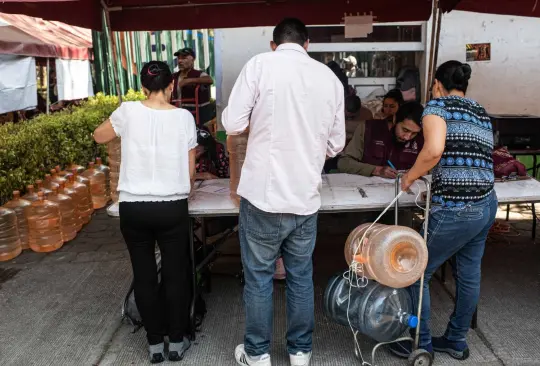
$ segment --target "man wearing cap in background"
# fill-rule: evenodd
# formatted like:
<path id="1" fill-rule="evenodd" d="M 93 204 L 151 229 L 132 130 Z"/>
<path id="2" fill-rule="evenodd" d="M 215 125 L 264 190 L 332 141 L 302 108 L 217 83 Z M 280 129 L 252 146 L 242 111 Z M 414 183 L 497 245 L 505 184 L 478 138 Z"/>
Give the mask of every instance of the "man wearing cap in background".
<path id="1" fill-rule="evenodd" d="M 173 90 L 172 101 L 178 101 L 188 99 L 194 99 L 196 87 L 200 86 L 198 95 L 199 115 L 199 124 L 203 124 L 215 117 L 215 112 L 210 102 L 211 94 L 210 86 L 213 84 L 213 79 L 204 71 L 194 69 L 194 61 L 196 57 L 195 52 L 190 48 L 182 48 L 174 54 L 178 61 L 179 71 L 173 74 L 173 79 L 175 87 Z M 181 104 L 181 107 L 189 110 L 195 112 L 196 105 L 194 101 L 189 101 Z"/>

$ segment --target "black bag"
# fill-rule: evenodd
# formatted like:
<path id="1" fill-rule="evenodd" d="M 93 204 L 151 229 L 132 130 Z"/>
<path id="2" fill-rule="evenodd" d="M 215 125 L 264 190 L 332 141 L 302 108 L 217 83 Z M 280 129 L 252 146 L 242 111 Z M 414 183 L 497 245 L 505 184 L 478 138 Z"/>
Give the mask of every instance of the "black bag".
<path id="1" fill-rule="evenodd" d="M 421 87 L 420 74 L 418 68 L 411 66 L 407 66 L 400 69 L 398 75 L 396 79 L 396 88 L 402 91 L 405 101 L 413 101 L 420 102 L 421 98 Z"/>
<path id="2" fill-rule="evenodd" d="M 135 326 L 134 333 L 143 326 L 141 317 L 135 301 L 134 288 L 134 283 L 133 281 L 124 300 L 122 308 L 122 318 L 128 320 L 129 323 Z M 195 331 L 198 331 L 203 321 L 207 311 L 205 302 L 201 294 L 198 292 L 195 302 Z M 160 296 L 164 296 L 163 287 L 161 284 L 161 256 L 159 251 L 156 251 L 156 259 L 158 275 L 158 281 L 160 285 L 160 289 L 159 292 Z M 198 283 L 199 281 L 199 275 L 198 277 Z"/>

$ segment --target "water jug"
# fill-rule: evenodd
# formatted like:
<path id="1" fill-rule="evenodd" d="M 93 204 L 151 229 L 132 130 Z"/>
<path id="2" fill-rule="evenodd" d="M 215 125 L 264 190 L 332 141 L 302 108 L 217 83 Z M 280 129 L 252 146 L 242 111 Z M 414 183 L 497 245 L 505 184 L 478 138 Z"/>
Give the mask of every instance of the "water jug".
<path id="1" fill-rule="evenodd" d="M 120 172 L 121 152 L 121 142 L 120 138 L 116 138 L 108 144 L 108 162 L 110 170 L 110 187 L 111 197 L 114 203 L 118 202 L 119 196 L 117 190 Z"/>
<path id="2" fill-rule="evenodd" d="M 417 232 L 410 228 L 401 226 L 376 224 L 368 231 L 361 246 L 360 240 L 371 224 L 367 223 L 359 226 L 350 233 L 345 245 L 345 258 L 349 266 L 354 262 L 357 273 L 392 288 L 401 288 L 409 286 L 418 280 L 426 268 L 428 257 L 427 247 L 422 237 Z"/>
<path id="3" fill-rule="evenodd" d="M 44 187 L 44 184 L 42 180 L 36 180 L 35 184 L 35 188 L 37 191 L 38 192 L 44 192 L 44 193 L 46 197 L 52 193 L 52 189 L 51 189 Z"/>
<path id="4" fill-rule="evenodd" d="M 55 167 L 55 169 L 59 177 L 63 177 L 63 178 L 67 179 L 67 176 L 74 174 L 69 170 L 61 170 L 60 164 Z"/>
<path id="5" fill-rule="evenodd" d="M 82 175 L 90 180 L 90 185 L 93 205 L 94 209 L 99 209 L 105 207 L 109 200 L 109 199 L 106 193 L 106 182 L 105 174 L 95 168 L 95 164 L 91 161 L 87 170 Z"/>
<path id="6" fill-rule="evenodd" d="M 409 328 L 416 328 L 418 324 L 418 319 L 413 313 L 412 301 L 407 289 L 394 289 L 380 284 L 374 281 L 369 281 L 366 287 L 350 287 L 348 282 L 341 273 L 331 278 L 325 291 L 323 307 L 325 316 L 340 325 L 351 326 L 355 330 L 379 342 L 387 342 L 397 339 Z"/>
<path id="7" fill-rule="evenodd" d="M 88 188 L 85 184 L 75 181 L 75 175 L 68 177 L 68 182 L 66 188 L 74 191 L 77 197 L 75 201 L 76 201 L 78 206 L 77 209 L 81 217 L 83 224 L 89 223 L 91 219 L 91 216 L 94 211 L 91 195 Z"/>
<path id="8" fill-rule="evenodd" d="M 82 215 L 81 206 L 79 202 L 79 196 L 76 190 L 71 188 L 66 187 L 63 183 L 58 188 L 58 193 L 69 196 L 71 199 L 74 207 L 74 218 L 76 227 L 76 231 L 79 232 L 82 228 L 82 227 L 85 222 Z M 88 203 L 87 205 L 84 207 L 88 207 Z"/>
<path id="9" fill-rule="evenodd" d="M 84 172 L 85 168 L 84 166 L 79 165 L 75 163 L 72 163 L 68 165 L 65 170 L 72 173 L 73 173 L 74 168 L 76 170 L 78 174 L 82 174 Z"/>
<path id="10" fill-rule="evenodd" d="M 46 174 L 45 177 L 45 179 L 43 183 L 43 187 L 48 189 L 52 191 L 52 188 L 55 187 L 59 187 L 59 184 L 52 181 L 52 177 L 51 174 Z"/>
<path id="11" fill-rule="evenodd" d="M 96 158 L 96 163 L 95 168 L 100 171 L 104 173 L 106 178 L 106 188 L 107 196 L 110 197 L 110 172 L 111 172 L 110 168 L 102 163 L 102 159 L 99 157 Z"/>
<path id="12" fill-rule="evenodd" d="M 47 199 L 58 204 L 60 211 L 62 219 L 62 236 L 64 243 L 72 240 L 76 237 L 77 231 L 77 226 L 78 224 L 73 199 L 67 195 L 59 193 L 59 189 L 55 187 L 52 192 L 50 196 L 47 196 Z"/>
<path id="13" fill-rule="evenodd" d="M 55 170 L 57 169 L 51 169 L 50 171 L 52 183 L 53 182 L 58 184 L 62 182 L 65 183 L 67 182 L 67 179 L 60 176 L 59 176 L 57 171 Z"/>
<path id="14" fill-rule="evenodd" d="M 247 130 L 239 135 L 231 135 L 227 136 L 227 147 L 229 154 L 230 176 L 230 192 L 231 198 L 238 207 L 241 199 L 240 198 L 237 193 L 237 189 L 240 181 L 241 171 L 245 160 L 248 140 L 249 135 L 249 131 Z"/>
<path id="15" fill-rule="evenodd" d="M 29 208 L 27 213 L 27 217 L 29 229 L 29 245 L 32 250 L 38 252 L 50 252 L 58 249 L 63 246 L 62 223 L 60 209 L 57 203 L 52 202 L 46 199 L 43 192 L 38 192 L 38 200 L 33 202 Z"/>
<path id="16" fill-rule="evenodd" d="M 91 193 L 91 189 L 90 180 L 86 177 L 82 175 L 80 175 L 75 169 L 72 171 L 75 181 L 84 184 L 87 188 L 90 195 Z"/>
<path id="17" fill-rule="evenodd" d="M 26 189 L 26 194 L 22 198 L 28 201 L 33 202 L 38 200 L 38 194 L 36 193 L 33 185 L 28 185 Z"/>
<path id="18" fill-rule="evenodd" d="M 7 202 L 4 206 L 5 208 L 12 209 L 16 214 L 20 240 L 22 249 L 29 249 L 28 240 L 28 225 L 26 217 L 26 212 L 31 204 L 31 202 L 20 197 L 20 191 L 14 191 L 12 200 Z"/>
<path id="19" fill-rule="evenodd" d="M 8 261 L 16 257 L 21 253 L 22 249 L 17 224 L 17 214 L 12 210 L 4 207 L 0 207 L 0 261 Z"/>

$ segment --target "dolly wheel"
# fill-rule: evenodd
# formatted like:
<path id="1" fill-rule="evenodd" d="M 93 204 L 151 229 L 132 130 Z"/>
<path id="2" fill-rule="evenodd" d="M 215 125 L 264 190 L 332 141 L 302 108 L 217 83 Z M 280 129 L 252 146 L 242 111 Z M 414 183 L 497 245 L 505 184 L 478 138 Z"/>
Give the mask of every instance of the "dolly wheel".
<path id="1" fill-rule="evenodd" d="M 423 349 L 418 349 L 413 352 L 412 352 L 408 358 L 408 365 L 411 366 L 431 366 L 433 362 L 433 358 L 431 354 L 427 351 Z"/>

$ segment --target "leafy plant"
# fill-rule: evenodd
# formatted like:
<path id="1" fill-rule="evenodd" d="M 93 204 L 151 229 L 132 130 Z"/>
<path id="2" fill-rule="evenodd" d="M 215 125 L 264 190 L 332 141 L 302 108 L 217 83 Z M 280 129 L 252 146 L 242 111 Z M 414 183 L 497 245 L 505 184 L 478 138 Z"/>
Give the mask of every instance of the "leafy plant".
<path id="1" fill-rule="evenodd" d="M 79 106 L 49 115 L 40 115 L 31 120 L 15 124 L 11 123 L 0 125 L 0 204 L 4 203 L 11 198 L 12 190 L 24 190 L 27 184 L 32 184 L 38 179 L 43 179 L 44 175 L 52 168 L 57 165 L 65 166 L 73 162 L 85 166 L 96 157 L 100 157 L 107 162 L 107 151 L 105 146 L 96 144 L 92 137 L 92 133 L 119 105 L 118 97 L 104 95 L 100 93 Z M 127 101 L 144 100 L 144 95 L 140 92 L 130 90 L 123 99 Z"/>

